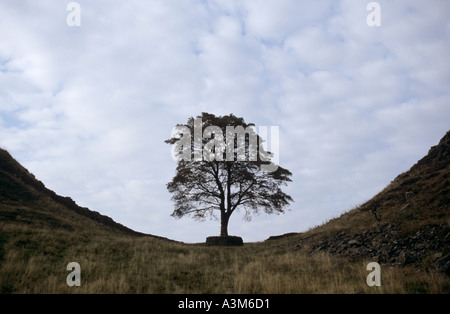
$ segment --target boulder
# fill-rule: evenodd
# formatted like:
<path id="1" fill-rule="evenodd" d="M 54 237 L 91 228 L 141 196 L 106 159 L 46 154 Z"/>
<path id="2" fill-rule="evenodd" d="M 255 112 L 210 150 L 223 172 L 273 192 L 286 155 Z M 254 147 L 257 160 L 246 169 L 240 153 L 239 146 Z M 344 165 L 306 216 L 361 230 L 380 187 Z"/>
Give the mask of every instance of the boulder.
<path id="1" fill-rule="evenodd" d="M 351 239 L 353 240 L 349 240 L 347 244 L 351 246 L 359 246 L 362 244 L 357 240 Z"/>
<path id="2" fill-rule="evenodd" d="M 219 236 L 211 236 L 206 238 L 206 245 L 211 246 L 243 246 L 243 240 L 241 237 L 235 236 L 223 236 L 225 237 Z"/>
<path id="3" fill-rule="evenodd" d="M 443 256 L 442 252 L 438 252 L 436 253 L 432 256 L 432 260 L 435 261 L 437 260 Z"/>
<path id="4" fill-rule="evenodd" d="M 417 258 L 413 253 L 409 252 L 402 252 L 399 257 L 398 260 L 401 264 L 406 265 L 411 264 L 417 261 Z"/>
<path id="5" fill-rule="evenodd" d="M 447 275 L 448 276 L 450 276 L 450 253 L 449 253 L 444 256 L 440 258 L 436 261 L 438 263 L 440 271 Z"/>

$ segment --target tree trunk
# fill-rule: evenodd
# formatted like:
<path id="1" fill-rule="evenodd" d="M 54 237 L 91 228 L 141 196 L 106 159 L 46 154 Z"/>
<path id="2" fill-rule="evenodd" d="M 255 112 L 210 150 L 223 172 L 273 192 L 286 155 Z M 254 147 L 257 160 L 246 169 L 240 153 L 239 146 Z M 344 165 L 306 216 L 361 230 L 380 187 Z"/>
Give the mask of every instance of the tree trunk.
<path id="1" fill-rule="evenodd" d="M 221 211 L 221 232 L 220 236 L 223 237 L 228 237 L 228 224 L 231 213 L 230 208 L 231 210 L 231 163 L 227 163 L 227 180 L 226 185 L 227 183 L 226 190 L 226 211 L 224 207 Z M 225 205 L 224 199 L 222 202 Z"/>
<path id="2" fill-rule="evenodd" d="M 228 229 L 229 215 L 223 212 L 221 214 L 221 229 L 220 236 L 223 237 L 227 237 L 228 235 Z"/>

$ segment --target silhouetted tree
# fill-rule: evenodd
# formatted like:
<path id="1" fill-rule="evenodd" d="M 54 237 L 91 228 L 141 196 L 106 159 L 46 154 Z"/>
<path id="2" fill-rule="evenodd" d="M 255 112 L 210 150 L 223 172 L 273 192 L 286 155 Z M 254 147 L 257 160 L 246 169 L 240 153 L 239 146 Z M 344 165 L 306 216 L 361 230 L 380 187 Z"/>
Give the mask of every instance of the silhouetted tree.
<path id="1" fill-rule="evenodd" d="M 180 218 L 186 215 L 192 215 L 194 219 L 204 220 L 207 216 L 214 217 L 216 212 L 220 213 L 220 236 L 228 236 L 228 223 L 231 215 L 238 209 L 244 209 L 244 218 L 250 220 L 252 215 L 261 210 L 268 214 L 277 213 L 283 213 L 285 207 L 294 200 L 279 188 L 291 181 L 291 172 L 277 165 L 272 162 L 273 154 L 265 150 L 261 144 L 264 140 L 254 131 L 254 125 L 245 123 L 244 119 L 236 117 L 232 114 L 218 117 L 212 114 L 203 113 L 196 118 L 189 118 L 186 125 L 176 125 L 172 137 L 165 142 L 174 145 L 174 156 L 177 160 L 176 176 L 167 185 L 168 190 L 173 194 L 172 199 L 176 206 L 171 216 Z"/>

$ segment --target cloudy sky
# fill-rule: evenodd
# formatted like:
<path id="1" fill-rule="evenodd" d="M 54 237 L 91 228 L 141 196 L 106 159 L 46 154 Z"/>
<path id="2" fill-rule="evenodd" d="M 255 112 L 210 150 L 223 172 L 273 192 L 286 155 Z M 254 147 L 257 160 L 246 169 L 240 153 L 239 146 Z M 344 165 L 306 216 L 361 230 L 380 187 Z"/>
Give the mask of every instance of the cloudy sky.
<path id="1" fill-rule="evenodd" d="M 260 215 L 246 223 L 238 212 L 231 217 L 229 234 L 242 236 L 245 241 L 261 241 L 272 235 L 304 231 L 337 216 L 369 199 L 428 152 L 450 128 L 450 43 L 449 0 L 380 1 L 381 25 L 370 27 L 367 22 L 369 0 L 317 1 L 282 0 L 160 0 L 143 1 L 79 0 L 81 26 L 68 26 L 68 0 L 0 0 L 0 144 L 49 188 L 61 195 L 73 198 L 78 204 L 100 212 L 135 230 L 186 242 L 198 242 L 219 233 L 219 221 L 198 222 L 188 218 L 177 220 L 170 216 L 173 206 L 166 185 L 175 174 L 176 163 L 171 159 L 171 147 L 164 143 L 175 125 L 204 111 L 220 115 L 232 113 L 260 126 L 280 126 L 279 160 L 281 165 L 293 173 L 293 182 L 284 190 L 296 200 L 284 215 Z"/>

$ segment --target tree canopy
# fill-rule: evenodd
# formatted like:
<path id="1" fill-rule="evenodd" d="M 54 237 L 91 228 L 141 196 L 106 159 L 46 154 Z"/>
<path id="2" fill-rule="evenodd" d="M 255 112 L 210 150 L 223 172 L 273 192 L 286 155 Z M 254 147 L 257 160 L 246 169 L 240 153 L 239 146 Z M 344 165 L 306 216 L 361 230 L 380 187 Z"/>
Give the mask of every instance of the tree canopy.
<path id="1" fill-rule="evenodd" d="M 244 120 L 233 115 L 217 116 L 207 113 L 203 113 L 199 116 L 189 118 L 186 124 L 175 126 L 172 137 L 165 142 L 173 145 L 173 155 L 177 162 L 176 174 L 167 187 L 172 196 L 175 206 L 172 216 L 179 218 L 190 214 L 194 219 L 202 220 L 208 217 L 217 217 L 216 213 L 220 214 L 221 229 L 220 236 L 228 236 L 228 224 L 230 216 L 237 210 L 243 209 L 245 219 L 250 220 L 253 214 L 263 211 L 268 214 L 283 213 L 285 208 L 294 200 L 282 191 L 280 187 L 291 181 L 291 172 L 274 163 L 272 159 L 274 154 L 264 149 L 264 139 L 255 132 L 254 124 L 246 124 Z"/>

